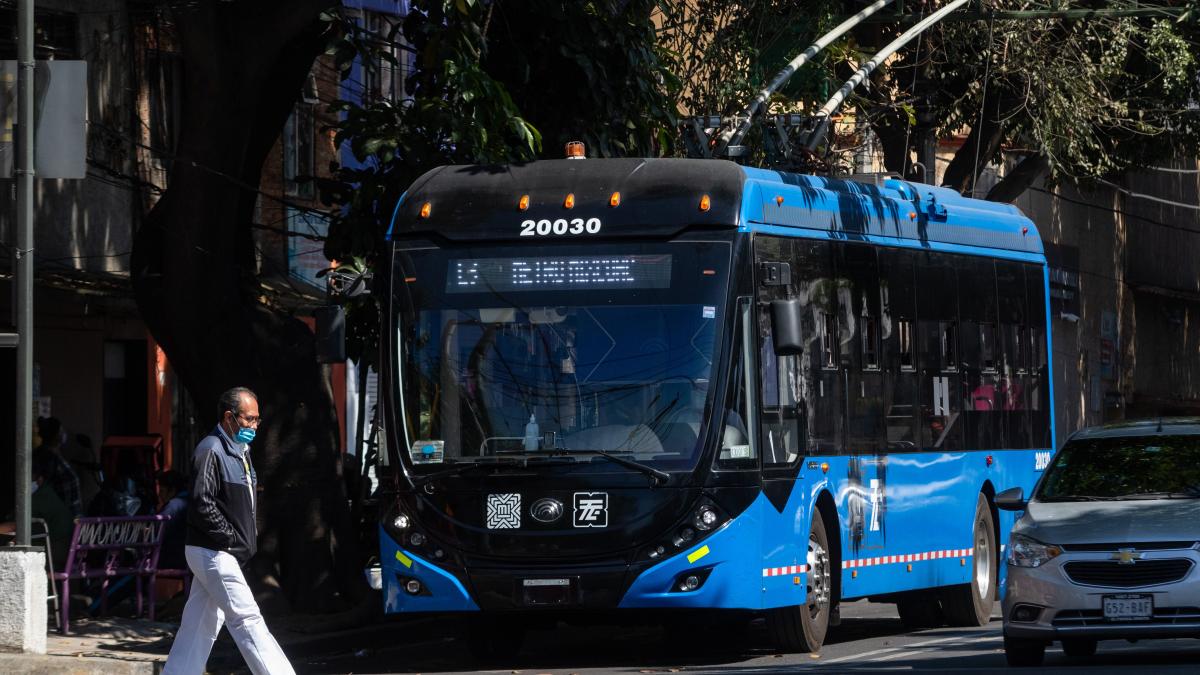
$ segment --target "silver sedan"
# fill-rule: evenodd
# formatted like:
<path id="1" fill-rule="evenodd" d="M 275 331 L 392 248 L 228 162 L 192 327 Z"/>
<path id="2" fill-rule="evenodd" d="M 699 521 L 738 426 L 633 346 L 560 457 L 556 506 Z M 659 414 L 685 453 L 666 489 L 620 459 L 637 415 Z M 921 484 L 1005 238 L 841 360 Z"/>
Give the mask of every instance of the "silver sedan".
<path id="1" fill-rule="evenodd" d="M 1200 522 L 1200 420 L 1170 419 L 1112 425 L 1076 432 L 1055 456 L 1027 502 L 1019 487 L 1001 492 L 996 499 L 997 508 L 1025 512 L 1013 528 L 1007 551 L 1007 582 L 1003 605 L 1004 646 L 1009 665 L 1028 666 L 1041 664 L 1047 644 L 1059 640 L 1068 657 L 1085 658 L 1094 654 L 1099 640 L 1183 637 L 1200 637 Z"/>

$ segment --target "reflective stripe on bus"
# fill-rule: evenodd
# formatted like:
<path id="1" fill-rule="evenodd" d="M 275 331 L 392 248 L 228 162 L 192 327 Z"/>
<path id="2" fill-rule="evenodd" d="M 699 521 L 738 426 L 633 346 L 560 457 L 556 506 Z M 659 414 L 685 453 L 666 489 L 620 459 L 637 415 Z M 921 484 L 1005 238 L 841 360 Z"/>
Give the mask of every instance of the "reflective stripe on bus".
<path id="1" fill-rule="evenodd" d="M 899 564 L 932 560 L 973 557 L 973 548 L 970 549 L 956 549 L 866 558 L 848 560 L 842 562 L 841 568 L 846 569 L 893 564 Z M 781 567 L 763 568 L 762 577 L 771 577 L 805 573 L 808 567 L 807 565 L 794 565 Z"/>

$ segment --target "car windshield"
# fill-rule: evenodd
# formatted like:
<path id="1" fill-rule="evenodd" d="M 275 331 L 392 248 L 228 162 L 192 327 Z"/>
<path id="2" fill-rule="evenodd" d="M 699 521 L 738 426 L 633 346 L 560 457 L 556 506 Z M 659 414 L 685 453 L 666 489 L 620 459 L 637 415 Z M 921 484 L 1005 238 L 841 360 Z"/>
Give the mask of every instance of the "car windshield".
<path id="1" fill-rule="evenodd" d="M 409 459 L 415 464 L 440 464 L 516 455 L 575 455 L 579 461 L 599 450 L 662 469 L 683 470 L 695 465 L 710 399 L 715 351 L 724 315 L 729 248 L 727 244 L 688 242 L 578 246 L 503 247 L 408 250 L 397 252 L 396 299 L 403 403 L 410 438 Z"/>
<path id="2" fill-rule="evenodd" d="M 1055 457 L 1041 483 L 1035 498 L 1044 501 L 1052 501 L 1169 498 L 1200 498 L 1200 436 L 1155 436 L 1150 437 L 1112 438 L 1068 443 Z"/>

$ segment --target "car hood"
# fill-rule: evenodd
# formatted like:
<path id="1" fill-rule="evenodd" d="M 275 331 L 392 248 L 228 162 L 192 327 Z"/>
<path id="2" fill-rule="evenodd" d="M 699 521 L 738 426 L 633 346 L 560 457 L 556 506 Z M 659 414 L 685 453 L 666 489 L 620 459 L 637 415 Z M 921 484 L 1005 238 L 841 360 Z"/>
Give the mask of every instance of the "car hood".
<path id="1" fill-rule="evenodd" d="M 1026 514 L 1013 530 L 1049 544 L 1120 543 L 1167 541 L 1200 541 L 1200 499 L 1155 499 L 1093 502 L 1029 502 Z"/>

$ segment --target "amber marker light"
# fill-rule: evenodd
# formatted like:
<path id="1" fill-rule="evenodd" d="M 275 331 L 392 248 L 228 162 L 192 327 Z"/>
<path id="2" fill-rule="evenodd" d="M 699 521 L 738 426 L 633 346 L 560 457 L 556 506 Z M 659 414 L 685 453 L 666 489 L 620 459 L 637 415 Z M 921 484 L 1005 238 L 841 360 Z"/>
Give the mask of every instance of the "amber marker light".
<path id="1" fill-rule="evenodd" d="M 781 206 L 783 204 L 784 200 L 783 196 L 779 195 L 778 194 L 775 199 L 777 206 Z"/>
<path id="2" fill-rule="evenodd" d="M 412 283 L 416 282 L 417 278 L 415 277 L 405 277 L 404 280 L 407 283 Z"/>
<path id="3" fill-rule="evenodd" d="M 702 273 L 706 276 L 715 276 L 716 272 L 716 270 L 712 269 L 705 269 Z"/>
<path id="4" fill-rule="evenodd" d="M 518 206 L 519 210 L 524 211 L 528 209 L 530 202 L 529 195 L 522 195 L 519 199 Z"/>
<path id="5" fill-rule="evenodd" d="M 617 207 L 620 203 L 621 199 L 621 195 L 619 191 L 617 192 L 613 192 L 610 197 L 610 207 Z"/>
<path id="6" fill-rule="evenodd" d="M 566 158 L 571 159 L 586 159 L 586 151 L 584 143 L 579 141 L 567 142 L 565 149 Z"/>
<path id="7" fill-rule="evenodd" d="M 706 212 L 710 210 L 711 204 L 709 195 L 705 194 L 701 197 L 699 204 L 699 211 Z"/>
<path id="8" fill-rule="evenodd" d="M 575 197 L 573 193 L 568 193 L 565 198 L 563 204 L 565 209 L 572 209 L 575 204 Z"/>
<path id="9" fill-rule="evenodd" d="M 420 218 L 428 218 L 431 213 L 431 202 L 425 202 L 421 207 L 419 214 Z"/>
<path id="10" fill-rule="evenodd" d="M 826 461 L 821 464 L 821 469 L 823 473 L 827 473 L 829 469 L 829 465 Z"/>

